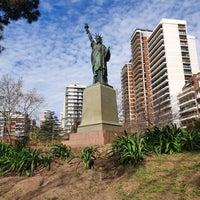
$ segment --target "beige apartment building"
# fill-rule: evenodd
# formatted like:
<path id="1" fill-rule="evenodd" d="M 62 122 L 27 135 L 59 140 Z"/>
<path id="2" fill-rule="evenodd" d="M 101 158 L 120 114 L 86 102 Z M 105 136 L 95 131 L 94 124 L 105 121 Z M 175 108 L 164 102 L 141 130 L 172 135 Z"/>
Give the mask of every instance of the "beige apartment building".
<path id="1" fill-rule="evenodd" d="M 122 94 L 121 92 L 122 100 L 122 109 L 123 119 L 124 129 L 130 132 L 131 131 L 133 131 L 132 126 L 130 125 L 134 124 L 135 120 L 135 104 L 134 95 L 133 88 L 134 90 L 133 81 L 133 70 L 132 63 L 130 62 L 126 64 L 125 64 L 122 69 L 121 72 L 121 78 Z"/>
<path id="2" fill-rule="evenodd" d="M 178 95 L 182 92 L 182 88 L 191 78 L 193 74 L 198 73 L 199 69 L 195 41 L 194 37 L 189 35 L 187 31 L 187 25 L 185 20 L 162 19 L 153 31 L 138 29 L 136 29 L 131 38 L 131 52 L 132 58 L 131 58 L 133 82 L 133 94 L 134 110 L 133 108 L 135 119 L 135 131 L 148 127 L 154 124 L 158 126 L 174 123 L 179 126 L 181 123 L 180 119 Z M 122 105 L 125 113 L 128 113 L 126 103 L 122 101 Z M 122 83 L 122 91 L 125 90 L 124 85 L 129 85 L 129 83 Z M 127 122 L 129 116 L 125 116 Z M 129 96 L 123 97 L 125 100 Z M 124 66 L 121 71 L 124 72 Z"/>
<path id="3" fill-rule="evenodd" d="M 180 109 L 180 118 L 181 126 L 184 127 L 185 127 L 193 121 L 198 118 L 200 118 L 200 73 L 196 74 L 194 74 L 191 78 L 185 85 L 182 90 L 182 91 L 178 96 L 179 105 Z"/>

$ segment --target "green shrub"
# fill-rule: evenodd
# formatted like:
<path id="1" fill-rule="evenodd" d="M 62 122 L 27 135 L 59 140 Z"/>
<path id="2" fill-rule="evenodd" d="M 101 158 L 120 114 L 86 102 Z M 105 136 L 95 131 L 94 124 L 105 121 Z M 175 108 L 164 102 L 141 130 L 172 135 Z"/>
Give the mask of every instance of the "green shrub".
<path id="1" fill-rule="evenodd" d="M 80 158 L 84 164 L 86 170 L 87 169 L 91 169 L 94 164 L 94 160 L 96 159 L 95 155 L 96 151 L 93 147 L 86 147 L 81 151 L 80 156 Z"/>
<path id="2" fill-rule="evenodd" d="M 143 159 L 144 145 L 144 141 L 142 137 L 138 135 L 136 137 L 130 136 L 132 135 L 129 135 L 125 136 L 121 136 L 123 137 L 117 136 L 113 144 L 112 145 L 113 154 L 114 158 L 120 162 L 120 164 L 125 164 L 130 163 L 135 165 L 136 164 Z"/>
<path id="3" fill-rule="evenodd" d="M 62 159 L 66 159 L 70 157 L 71 153 L 71 147 L 69 146 L 67 146 L 63 144 L 52 144 L 51 147 L 51 153 L 52 153 L 54 157 Z"/>
<path id="4" fill-rule="evenodd" d="M 183 129 L 179 128 L 175 125 L 170 126 L 168 125 L 161 128 L 159 128 L 156 126 L 150 129 L 147 129 L 144 134 L 145 146 L 147 152 L 153 152 L 157 154 L 157 155 L 162 153 L 171 154 L 181 152 L 183 147 L 183 144 L 185 140 L 183 133 L 182 134 Z"/>
<path id="5" fill-rule="evenodd" d="M 9 143 L 0 143 L 0 157 L 5 156 L 12 154 L 13 151 L 16 151 L 16 148 Z"/>
<path id="6" fill-rule="evenodd" d="M 0 174 L 3 175 L 9 174 L 18 175 L 23 175 L 32 176 L 35 170 L 48 166 L 50 167 L 51 159 L 48 155 L 44 155 L 43 153 L 38 150 L 31 151 L 30 148 L 24 148 L 20 150 L 16 148 L 11 145 L 5 144 L 1 145 L 1 150 L 4 149 L 1 152 L 0 163 Z"/>
<path id="7" fill-rule="evenodd" d="M 185 130 L 183 133 L 184 139 L 183 146 L 183 150 L 191 151 L 195 151 L 200 150 L 200 132 L 196 130 Z"/>

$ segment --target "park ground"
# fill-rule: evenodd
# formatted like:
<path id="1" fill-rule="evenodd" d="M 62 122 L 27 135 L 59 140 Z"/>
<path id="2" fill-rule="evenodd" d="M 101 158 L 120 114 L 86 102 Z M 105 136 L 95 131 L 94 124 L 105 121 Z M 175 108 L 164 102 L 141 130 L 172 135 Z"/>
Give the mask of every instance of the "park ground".
<path id="1" fill-rule="evenodd" d="M 173 155 L 151 155 L 145 156 L 143 161 L 137 166 L 127 165 L 123 166 L 115 163 L 109 156 L 110 148 L 108 147 L 104 147 L 99 149 L 101 156 L 95 160 L 94 167 L 90 170 L 85 170 L 83 164 L 77 158 L 70 161 L 53 160 L 50 170 L 44 169 L 36 172 L 32 177 L 18 176 L 14 176 L 0 177 L 0 200 L 132 200 L 130 199 L 139 200 L 200 200 L 200 152 L 192 153 L 187 152 Z"/>

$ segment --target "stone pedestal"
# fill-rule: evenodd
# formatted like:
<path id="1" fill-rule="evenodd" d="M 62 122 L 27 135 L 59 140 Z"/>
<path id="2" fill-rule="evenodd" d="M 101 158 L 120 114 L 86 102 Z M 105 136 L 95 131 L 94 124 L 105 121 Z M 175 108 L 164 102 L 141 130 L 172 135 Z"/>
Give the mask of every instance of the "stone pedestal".
<path id="1" fill-rule="evenodd" d="M 116 134 L 123 135 L 123 130 L 121 125 L 119 125 L 116 96 L 115 90 L 111 87 L 98 83 L 88 87 L 84 90 L 83 99 L 82 122 L 78 128 L 78 132 L 70 135 L 69 141 L 64 142 L 66 145 L 77 146 L 100 145 L 104 145 L 112 142 Z"/>

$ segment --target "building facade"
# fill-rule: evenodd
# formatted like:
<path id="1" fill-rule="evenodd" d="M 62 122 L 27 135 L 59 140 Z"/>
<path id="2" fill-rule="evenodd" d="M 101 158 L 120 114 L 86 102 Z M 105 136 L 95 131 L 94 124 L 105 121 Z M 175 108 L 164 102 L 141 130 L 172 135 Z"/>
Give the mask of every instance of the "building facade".
<path id="1" fill-rule="evenodd" d="M 67 133 L 71 132 L 71 130 L 72 126 L 76 124 L 80 124 L 82 116 L 83 95 L 83 92 L 86 87 L 87 86 L 83 85 L 73 84 L 75 85 L 70 85 L 66 87 L 66 89 L 64 99 L 64 104 L 61 122 L 61 125 L 64 131 Z"/>
<path id="2" fill-rule="evenodd" d="M 182 91 L 178 96 L 179 105 L 180 109 L 180 118 L 181 126 L 183 127 L 187 127 L 188 123 L 189 124 L 196 119 L 200 117 L 200 74 L 198 73 L 199 74 L 194 74 L 190 80 L 185 85 L 182 90 Z"/>
<path id="3" fill-rule="evenodd" d="M 23 115 L 24 114 L 18 113 L 12 114 L 8 122 L 1 113 L 0 116 L 0 139 L 16 139 L 23 136 L 29 136 L 29 135 L 32 131 L 33 126 L 35 126 L 35 125 L 34 121 L 29 119 L 28 117 Z"/>
<path id="4" fill-rule="evenodd" d="M 152 119 L 152 99 L 151 94 L 150 73 L 149 65 L 148 50 L 148 45 L 147 40 L 152 32 L 153 31 L 136 29 L 134 33 L 131 38 L 131 49 L 133 73 L 133 81 L 134 89 L 133 87 L 135 106 L 135 121 L 137 126 L 135 127 L 137 132 L 143 131 L 145 129 L 151 125 L 149 124 L 152 124 L 153 117 Z"/>
<path id="5" fill-rule="evenodd" d="M 121 90 L 122 104 L 122 111 L 123 119 L 124 129 L 128 131 L 132 131 L 132 124 L 136 123 L 135 122 L 135 105 L 133 89 L 134 88 L 133 83 L 133 70 L 132 63 L 130 62 L 126 64 L 125 64 L 122 69 L 121 72 L 121 84 L 122 92 Z"/>
<path id="6" fill-rule="evenodd" d="M 149 63 L 150 68 L 151 88 L 152 95 L 153 109 L 154 123 L 161 126 L 166 124 L 173 123 L 180 125 L 179 116 L 179 108 L 178 103 L 177 96 L 182 90 L 182 88 L 188 81 L 192 76 L 192 74 L 197 73 L 198 69 L 196 49 L 194 43 L 194 38 L 188 35 L 187 30 L 186 21 L 180 20 L 162 19 L 158 26 L 154 30 L 148 39 Z"/>
<path id="7" fill-rule="evenodd" d="M 131 56 L 132 72 L 133 98 L 134 106 L 133 111 L 136 124 L 135 131 L 138 131 L 153 124 L 160 126 L 173 123 L 179 125 L 181 124 L 180 119 L 178 94 L 182 92 L 183 86 L 189 82 L 193 74 L 197 73 L 199 69 L 195 41 L 195 37 L 188 35 L 186 21 L 182 20 L 162 19 L 153 31 L 136 29 L 131 38 Z M 126 91 L 129 84 L 122 76 L 122 91 Z M 127 114 L 128 111 L 124 111 L 124 120 L 130 120 L 130 115 Z M 123 99 L 129 98 L 128 92 L 124 93 L 125 97 Z M 122 103 L 124 109 L 131 110 Z M 126 73 L 124 67 L 122 69 L 122 74 Z M 128 89 L 132 90 L 129 86 Z"/>

